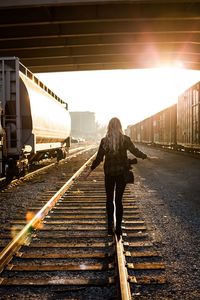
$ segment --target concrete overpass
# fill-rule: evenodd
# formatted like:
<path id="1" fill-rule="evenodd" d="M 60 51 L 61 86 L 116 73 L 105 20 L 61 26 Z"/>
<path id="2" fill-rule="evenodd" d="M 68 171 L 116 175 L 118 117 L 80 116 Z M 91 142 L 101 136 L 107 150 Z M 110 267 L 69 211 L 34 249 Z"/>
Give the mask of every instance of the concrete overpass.
<path id="1" fill-rule="evenodd" d="M 186 68 L 200 70 L 200 1 L 184 0 L 186 1 L 158 0 L 106 1 L 101 0 L 97 1 L 93 0 L 84 1 L 78 0 L 6 0 L 0 2 L 0 56 L 17 56 L 33 72 L 71 71 L 76 70 L 95 70 L 141 68 L 155 67 L 163 63 L 175 63 L 181 61 Z"/>

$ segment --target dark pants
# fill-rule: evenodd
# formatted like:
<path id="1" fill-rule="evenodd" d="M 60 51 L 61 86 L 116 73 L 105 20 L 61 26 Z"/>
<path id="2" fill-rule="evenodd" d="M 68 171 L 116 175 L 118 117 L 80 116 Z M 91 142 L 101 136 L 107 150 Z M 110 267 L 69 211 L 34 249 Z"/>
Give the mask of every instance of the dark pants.
<path id="1" fill-rule="evenodd" d="M 126 184 L 125 185 L 124 179 L 122 175 L 116 176 L 105 175 L 105 185 L 107 201 L 106 204 L 107 213 L 108 221 L 108 227 L 111 227 L 113 222 L 114 205 L 113 200 L 115 201 L 116 213 L 116 228 L 121 228 L 121 225 L 123 213 L 123 208 L 122 199 Z M 114 189 L 115 191 L 115 199 L 113 199 L 114 195 Z"/>

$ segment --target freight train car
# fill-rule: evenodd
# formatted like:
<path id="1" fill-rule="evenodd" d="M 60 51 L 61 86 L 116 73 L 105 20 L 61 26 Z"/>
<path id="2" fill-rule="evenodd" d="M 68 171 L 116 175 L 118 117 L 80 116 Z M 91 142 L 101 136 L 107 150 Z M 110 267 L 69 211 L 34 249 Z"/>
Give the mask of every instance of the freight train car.
<path id="1" fill-rule="evenodd" d="M 195 149 L 200 150 L 200 81 L 188 89 L 182 94 L 178 97 L 177 112 L 177 144 L 181 146 L 190 151 L 194 151 Z"/>
<path id="2" fill-rule="evenodd" d="M 26 67 L 21 64 L 18 58 L 0 58 L 0 99 L 1 119 L 0 142 L 1 160 L 1 176 L 7 175 L 9 177 L 23 174 L 24 172 L 32 162 L 37 161 L 47 156 L 59 156 L 59 158 L 63 158 L 70 145 L 70 140 L 71 122 L 67 104 L 57 96 L 31 73 Z"/>
<path id="3" fill-rule="evenodd" d="M 131 125 L 129 131 L 129 135 L 132 140 L 132 141 L 137 142 L 141 142 L 141 122 L 140 122 L 138 123 L 137 123 L 133 125 Z"/>
<path id="4" fill-rule="evenodd" d="M 152 143 L 153 137 L 153 130 L 152 117 L 150 117 L 146 119 L 141 122 L 140 127 L 140 140 L 145 143 L 150 144 L 148 143 Z"/>
<path id="5" fill-rule="evenodd" d="M 176 133 L 177 113 L 177 105 L 175 104 L 159 112 L 153 116 L 152 117 L 152 129 L 153 133 L 152 135 L 153 143 L 158 145 L 162 145 L 172 147 L 177 144 L 176 143 Z"/>
<path id="6" fill-rule="evenodd" d="M 144 120 L 136 124 L 131 126 L 129 130 L 131 139 L 135 142 L 139 142 L 148 144 L 164 146 L 170 147 L 174 147 L 176 144 L 176 127 L 177 117 L 176 119 L 177 111 L 177 104 L 171 106 Z"/>

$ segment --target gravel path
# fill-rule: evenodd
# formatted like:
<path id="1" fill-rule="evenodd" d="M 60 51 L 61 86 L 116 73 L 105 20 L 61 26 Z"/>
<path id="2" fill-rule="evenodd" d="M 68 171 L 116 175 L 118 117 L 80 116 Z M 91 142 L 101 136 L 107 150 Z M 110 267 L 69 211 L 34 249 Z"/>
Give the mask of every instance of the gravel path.
<path id="1" fill-rule="evenodd" d="M 190 157 L 139 146 L 140 149 L 154 158 L 151 160 L 140 161 L 135 167 L 135 171 L 136 183 L 133 188 L 137 198 L 141 199 L 141 208 L 149 229 L 152 240 L 161 253 L 166 264 L 167 283 L 164 288 L 143 291 L 143 295 L 137 299 L 168 299 L 195 300 L 200 299 L 200 267 L 199 260 L 200 238 L 200 185 L 199 181 L 200 175 L 200 159 L 196 159 Z"/>

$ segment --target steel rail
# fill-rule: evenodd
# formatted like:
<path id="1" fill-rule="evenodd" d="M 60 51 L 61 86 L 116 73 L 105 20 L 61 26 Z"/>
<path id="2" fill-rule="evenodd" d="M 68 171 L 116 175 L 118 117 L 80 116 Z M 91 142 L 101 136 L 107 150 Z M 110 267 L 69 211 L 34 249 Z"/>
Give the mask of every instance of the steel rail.
<path id="1" fill-rule="evenodd" d="M 13 256 L 19 249 L 24 243 L 26 239 L 35 225 L 39 223 L 48 213 L 62 196 L 69 188 L 73 183 L 75 179 L 79 176 L 88 165 L 95 156 L 97 154 L 95 153 L 90 158 L 63 186 L 59 189 L 56 193 L 33 218 L 18 234 L 3 250 L 0 254 L 0 272 L 2 272 L 4 268 L 5 265 L 9 263 Z"/>
<path id="2" fill-rule="evenodd" d="M 78 154 L 81 154 L 85 152 L 94 148 L 94 146 L 91 146 L 87 148 L 83 147 L 79 147 L 71 150 L 69 154 L 70 155 L 66 157 L 66 158 L 61 161 L 61 163 L 65 162 L 69 160 Z M 39 173 L 44 171 L 53 166 L 57 165 L 57 162 L 53 162 L 46 166 L 40 168 L 34 171 L 27 174 L 23 177 L 18 178 L 22 180 L 28 179 L 28 178 L 33 176 L 34 175 L 39 174 Z"/>
<path id="3" fill-rule="evenodd" d="M 130 287 L 128 280 L 128 273 L 127 271 L 125 258 L 123 245 L 121 239 L 119 241 L 116 235 L 115 236 L 116 253 L 117 257 L 117 271 L 119 280 L 120 298 L 122 300 L 132 300 Z"/>
<path id="4" fill-rule="evenodd" d="M 20 177 L 17 179 L 12 180 L 9 184 L 14 184 L 20 181 L 21 180 L 26 180 L 54 166 L 57 165 L 57 162 L 54 162 L 47 165 L 29 173 L 24 176 Z M 69 150 L 69 156 L 62 160 L 61 163 L 71 159 L 72 158 L 78 154 L 81 154 L 85 152 L 86 151 L 90 150 L 94 148 L 96 148 L 96 146 L 91 146 L 87 148 L 83 147 L 79 147 Z M 0 189 L 2 188 L 3 190 L 4 186 L 3 184 L 6 183 L 6 177 L 0 179 Z"/>

